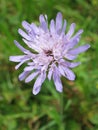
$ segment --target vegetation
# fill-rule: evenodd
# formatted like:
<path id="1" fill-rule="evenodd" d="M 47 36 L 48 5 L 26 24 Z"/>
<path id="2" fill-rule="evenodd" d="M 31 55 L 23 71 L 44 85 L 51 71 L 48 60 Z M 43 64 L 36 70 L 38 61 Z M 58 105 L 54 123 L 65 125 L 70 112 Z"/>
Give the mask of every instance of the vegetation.
<path id="1" fill-rule="evenodd" d="M 97 58 L 98 54 L 98 16 L 97 18 L 98 10 L 98 0 L 59 0 L 61 1 L 53 0 L 0 0 L 0 130 L 98 130 L 98 62 Z M 77 75 L 76 79 L 73 83 L 69 81 L 64 78 L 62 80 L 64 88 L 64 92 L 61 94 L 56 91 L 52 80 L 50 83 L 47 79 L 42 87 L 41 91 L 38 95 L 34 96 L 32 93 L 32 89 L 34 82 L 27 84 L 18 80 L 18 75 L 22 72 L 22 68 L 16 72 L 14 68 L 16 63 L 9 62 L 9 56 L 21 54 L 19 50 L 13 43 L 14 39 L 18 40 L 23 46 L 24 44 L 21 39 L 21 38 L 17 32 L 18 28 L 21 28 L 21 22 L 26 19 L 29 23 L 34 22 L 38 24 L 38 18 L 40 14 L 48 14 L 49 20 L 53 17 L 54 19 L 58 11 L 62 12 L 63 16 L 67 21 L 68 27 L 67 25 L 67 29 L 71 23 L 74 22 L 76 23 L 76 30 L 83 28 L 84 32 L 81 38 L 80 44 L 90 43 L 91 47 L 86 53 L 80 55 L 77 59 L 77 61 L 81 61 L 82 63 L 81 65 L 73 70 Z"/>

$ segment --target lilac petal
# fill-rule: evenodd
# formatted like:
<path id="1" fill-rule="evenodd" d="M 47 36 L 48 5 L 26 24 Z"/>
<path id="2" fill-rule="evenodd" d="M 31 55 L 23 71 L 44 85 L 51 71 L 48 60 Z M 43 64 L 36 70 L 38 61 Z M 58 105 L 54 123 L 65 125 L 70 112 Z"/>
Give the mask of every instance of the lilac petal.
<path id="1" fill-rule="evenodd" d="M 54 83 L 56 87 L 56 90 L 60 92 L 64 91 L 63 90 L 63 88 L 60 78 L 58 71 L 55 69 L 53 73 L 53 77 Z"/>
<path id="2" fill-rule="evenodd" d="M 81 46 L 70 51 L 69 50 L 69 54 L 74 55 L 76 55 L 85 51 L 89 48 L 90 48 L 90 45 L 88 44 Z"/>
<path id="3" fill-rule="evenodd" d="M 65 58 L 69 60 L 73 60 L 77 58 L 77 55 L 72 55 L 68 53 L 66 55 L 65 53 Z"/>
<path id="4" fill-rule="evenodd" d="M 58 67 L 59 71 L 61 74 L 61 75 L 65 76 L 65 75 L 64 71 L 60 65 Z"/>
<path id="5" fill-rule="evenodd" d="M 19 29 L 18 32 L 21 36 L 30 41 L 32 40 L 30 36 L 25 33 L 22 29 Z"/>
<path id="6" fill-rule="evenodd" d="M 30 52 L 28 50 L 23 47 L 15 40 L 14 41 L 15 45 L 23 52 L 25 53 L 26 52 Z"/>
<path id="7" fill-rule="evenodd" d="M 68 69 L 70 68 L 64 67 L 62 66 L 63 69 L 65 73 L 67 79 L 71 80 L 75 80 L 75 75 L 72 70 Z"/>
<path id="8" fill-rule="evenodd" d="M 24 68 L 24 71 L 30 71 L 35 69 L 35 66 L 28 66 Z"/>
<path id="9" fill-rule="evenodd" d="M 27 64 L 31 66 L 36 64 L 33 63 L 35 62 L 28 62 Z"/>
<path id="10" fill-rule="evenodd" d="M 67 25 L 66 20 L 64 20 L 64 24 L 62 28 L 61 34 L 62 36 L 65 32 L 66 28 L 66 23 Z"/>
<path id="11" fill-rule="evenodd" d="M 15 69 L 17 69 L 24 63 L 29 60 L 31 59 L 27 56 L 25 56 L 24 60 L 20 60 L 22 61 L 17 65 L 16 64 Z"/>
<path id="12" fill-rule="evenodd" d="M 70 62 L 66 61 L 61 64 L 66 67 L 73 68 L 81 64 L 81 62 Z"/>
<path id="13" fill-rule="evenodd" d="M 10 55 L 9 60 L 15 62 L 20 62 L 25 56 L 26 55 L 22 55 L 18 56 L 11 56 Z"/>
<path id="14" fill-rule="evenodd" d="M 76 39 L 71 40 L 67 43 L 65 43 L 64 50 L 65 48 L 65 51 L 70 49 L 73 48 L 77 43 L 78 45 L 79 39 L 80 38 L 76 38 Z M 65 41 L 66 42 L 66 39 Z"/>
<path id="15" fill-rule="evenodd" d="M 82 63 L 80 62 L 72 62 L 69 66 L 69 68 L 73 68 L 76 67 Z"/>
<path id="16" fill-rule="evenodd" d="M 70 49 L 77 45 L 80 39 L 80 36 L 78 37 L 77 38 L 72 40 L 70 44 Z"/>
<path id="17" fill-rule="evenodd" d="M 59 63 L 59 66 L 62 65 L 66 67 L 67 67 L 72 63 L 63 59 L 60 59 L 58 63 Z"/>
<path id="18" fill-rule="evenodd" d="M 36 72 L 34 72 L 28 76 L 25 80 L 25 83 L 27 83 L 34 79 L 39 73 L 37 70 Z"/>
<path id="19" fill-rule="evenodd" d="M 41 79 L 42 84 L 46 78 L 46 72 L 44 70 L 41 75 L 42 81 Z"/>
<path id="20" fill-rule="evenodd" d="M 48 26 L 44 16 L 42 15 L 41 14 L 39 18 L 41 27 L 45 32 L 48 30 Z"/>
<path id="21" fill-rule="evenodd" d="M 54 85 L 55 83 L 56 89 L 57 91 L 62 92 L 63 90 L 62 84 L 59 76 L 57 77 L 56 75 L 56 78 L 53 74 Z"/>
<path id="22" fill-rule="evenodd" d="M 49 69 L 48 76 L 48 78 L 50 81 L 53 73 L 52 69 Z"/>
<path id="23" fill-rule="evenodd" d="M 75 23 L 72 23 L 68 32 L 66 35 L 66 39 L 67 37 L 68 39 L 73 35 L 75 27 L 76 26 Z"/>
<path id="24" fill-rule="evenodd" d="M 45 14 L 44 18 L 45 16 L 45 20 L 48 20 L 48 16 Z"/>
<path id="25" fill-rule="evenodd" d="M 61 59 L 60 59 L 59 63 L 59 67 L 61 65 L 62 66 L 70 68 L 73 68 L 81 64 L 81 62 L 71 62 Z"/>
<path id="26" fill-rule="evenodd" d="M 31 27 L 33 30 L 35 34 L 39 35 L 39 28 L 33 23 L 32 22 Z"/>
<path id="27" fill-rule="evenodd" d="M 56 17 L 56 31 L 59 31 L 62 27 L 62 14 L 59 12 Z"/>
<path id="28" fill-rule="evenodd" d="M 22 72 L 19 76 L 19 80 L 21 81 L 25 79 L 28 75 L 30 72 L 31 71 L 24 71 L 26 72 Z"/>
<path id="29" fill-rule="evenodd" d="M 32 91 L 34 95 L 38 94 L 41 88 L 41 86 L 44 81 L 46 77 L 46 73 L 41 73 L 41 75 L 39 75 L 34 85 L 33 90 L 34 91 Z"/>
<path id="30" fill-rule="evenodd" d="M 41 88 L 41 81 L 39 80 L 42 80 L 38 77 L 34 85 L 32 92 L 34 95 L 38 94 Z"/>
<path id="31" fill-rule="evenodd" d="M 23 47 L 16 41 L 14 41 L 14 42 L 19 49 L 23 52 L 30 57 L 34 58 L 35 56 L 36 55 Z"/>
<path id="32" fill-rule="evenodd" d="M 24 60 L 22 61 L 17 65 L 15 67 L 16 70 L 26 61 Z"/>
<path id="33" fill-rule="evenodd" d="M 54 34 L 56 30 L 55 29 L 55 23 L 53 19 L 50 21 L 50 30 L 51 34 Z"/>
<path id="34" fill-rule="evenodd" d="M 23 20 L 22 25 L 26 30 L 28 34 L 30 37 L 30 38 L 34 39 L 35 35 L 35 34 L 31 26 L 28 22 L 24 21 Z"/>
<path id="35" fill-rule="evenodd" d="M 56 67 L 55 63 L 52 63 L 49 69 L 48 74 L 48 79 L 51 80 L 53 73 L 53 72 Z"/>
<path id="36" fill-rule="evenodd" d="M 42 49 L 37 45 L 32 42 L 30 42 L 25 39 L 22 40 L 26 43 L 27 46 L 38 52 L 42 51 Z"/>
<path id="37" fill-rule="evenodd" d="M 77 38 L 83 33 L 83 29 L 81 29 L 74 35 L 76 36 L 73 36 L 70 40 L 72 41 Z"/>
<path id="38" fill-rule="evenodd" d="M 30 31 L 31 29 L 30 24 L 28 22 L 24 21 L 23 20 L 22 25 L 27 31 Z"/>

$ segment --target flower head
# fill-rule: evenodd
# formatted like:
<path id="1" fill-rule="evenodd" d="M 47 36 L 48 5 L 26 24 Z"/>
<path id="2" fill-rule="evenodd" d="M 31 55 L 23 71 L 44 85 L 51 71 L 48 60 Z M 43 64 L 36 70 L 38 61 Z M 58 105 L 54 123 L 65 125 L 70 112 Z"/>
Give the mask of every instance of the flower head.
<path id="1" fill-rule="evenodd" d="M 66 20 L 62 20 L 62 14 L 58 13 L 56 17 L 56 20 L 53 19 L 50 21 L 50 25 L 48 29 L 48 25 L 47 16 L 41 15 L 39 17 L 40 25 L 38 26 L 33 23 L 29 24 L 28 22 L 24 21 L 22 23 L 23 28 L 24 26 L 25 32 L 21 29 L 18 30 L 19 34 L 23 37 L 23 40 L 25 43 L 30 49 L 31 50 L 28 50 L 23 47 L 15 40 L 14 42 L 17 47 L 24 53 L 23 55 L 15 56 L 10 56 L 10 61 L 16 62 L 20 62 L 16 65 L 15 69 L 17 69 L 24 63 L 28 64 L 27 65 L 19 76 L 20 81 L 21 80 L 25 80 L 26 84 L 32 80 L 36 77 L 36 80 L 33 89 L 33 94 L 38 94 L 41 88 L 41 86 L 45 79 L 48 78 L 49 80 L 53 79 L 57 91 L 62 92 L 63 89 L 60 77 L 63 76 L 70 80 L 74 80 L 75 79 L 75 75 L 71 68 L 73 68 L 79 65 L 81 63 L 79 62 L 70 62 L 73 60 L 77 58 L 78 54 L 83 52 L 87 50 L 90 46 L 89 44 L 83 45 L 79 47 L 75 48 L 78 43 L 80 39 L 80 35 L 82 34 L 83 30 L 79 30 L 73 37 L 73 35 L 75 28 L 75 23 L 71 23 L 69 30 L 66 35 L 65 33 L 66 27 Z"/>

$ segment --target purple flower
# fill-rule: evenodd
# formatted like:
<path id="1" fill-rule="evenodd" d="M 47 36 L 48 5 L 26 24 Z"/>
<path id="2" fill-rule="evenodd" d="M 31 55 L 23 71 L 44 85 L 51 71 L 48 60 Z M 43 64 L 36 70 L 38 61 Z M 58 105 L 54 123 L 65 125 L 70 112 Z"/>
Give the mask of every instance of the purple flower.
<path id="1" fill-rule="evenodd" d="M 83 30 L 79 30 L 73 37 L 73 35 L 75 28 L 75 23 L 71 23 L 69 30 L 65 35 L 66 25 L 66 20 L 62 20 L 62 14 L 58 13 L 56 17 L 56 20 L 52 19 L 50 22 L 49 29 L 48 27 L 48 23 L 47 16 L 40 15 L 39 18 L 40 23 L 39 26 L 38 26 L 33 23 L 30 24 L 25 21 L 22 22 L 22 25 L 26 31 L 25 33 L 22 29 L 18 29 L 19 34 L 23 37 L 23 40 L 25 43 L 30 49 L 31 50 L 28 50 L 23 47 L 16 41 L 14 41 L 15 45 L 24 53 L 23 55 L 15 56 L 10 56 L 10 61 L 16 62 L 20 62 L 15 67 L 15 69 L 18 69 L 22 64 L 26 63 L 27 65 L 19 76 L 20 81 L 21 80 L 25 80 L 26 84 L 32 80 L 36 77 L 36 80 L 33 89 L 33 93 L 34 95 L 38 94 L 41 88 L 41 85 L 47 77 L 50 81 L 53 77 L 53 80 L 57 91 L 62 92 L 63 89 L 60 77 L 63 76 L 70 80 L 74 80 L 75 79 L 75 75 L 71 69 L 79 65 L 81 63 L 79 62 L 70 62 L 73 60 L 77 58 L 78 54 L 83 52 L 87 50 L 90 46 L 89 44 L 83 45 L 79 47 L 75 48 L 78 43 L 80 39 L 80 35 L 82 34 Z"/>

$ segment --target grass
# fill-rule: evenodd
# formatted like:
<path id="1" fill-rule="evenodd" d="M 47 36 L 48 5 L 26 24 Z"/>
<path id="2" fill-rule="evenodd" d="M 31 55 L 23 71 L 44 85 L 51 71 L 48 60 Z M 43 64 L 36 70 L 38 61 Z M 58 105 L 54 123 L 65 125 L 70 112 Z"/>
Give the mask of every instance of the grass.
<path id="1" fill-rule="evenodd" d="M 37 0 L 16 0 L 18 1 L 12 0 L 1 0 L 0 3 L 0 130 L 61 130 L 98 130 L 98 68 L 98 62 L 97 58 L 98 54 L 98 19 L 97 15 L 98 9 L 98 4 L 97 0 L 73 0 L 75 1 L 69 0 L 63 0 L 59 1 L 55 0 L 48 1 L 42 0 L 41 1 Z M 23 45 L 21 38 L 17 32 L 18 28 L 21 28 L 21 21 L 26 20 L 29 22 L 33 22 L 38 23 L 38 18 L 40 14 L 48 14 L 49 20 L 53 17 L 54 19 L 58 11 L 62 12 L 63 16 L 67 21 L 68 27 L 72 22 L 76 22 L 76 31 L 81 28 L 83 28 L 84 32 L 82 36 L 80 44 L 90 43 L 91 47 L 86 53 L 79 56 L 77 60 L 81 61 L 82 63 L 81 65 L 73 70 L 77 75 L 76 81 L 71 82 L 62 77 L 62 79 L 64 90 L 63 94 L 59 94 L 55 89 L 54 85 L 52 81 L 50 83 L 47 79 L 42 87 L 40 94 L 35 97 L 32 93 L 32 89 L 34 82 L 27 84 L 23 82 L 18 81 L 18 77 L 19 73 L 21 73 L 23 68 L 17 71 L 16 72 L 14 68 L 15 64 L 9 61 L 9 56 L 12 55 L 22 54 L 13 43 L 13 40 L 16 39 Z"/>

